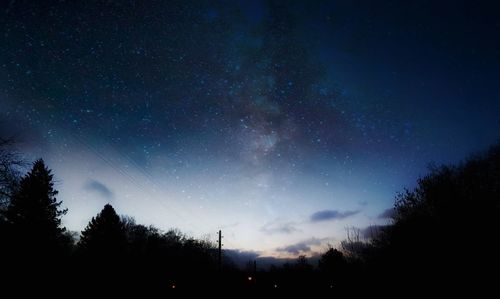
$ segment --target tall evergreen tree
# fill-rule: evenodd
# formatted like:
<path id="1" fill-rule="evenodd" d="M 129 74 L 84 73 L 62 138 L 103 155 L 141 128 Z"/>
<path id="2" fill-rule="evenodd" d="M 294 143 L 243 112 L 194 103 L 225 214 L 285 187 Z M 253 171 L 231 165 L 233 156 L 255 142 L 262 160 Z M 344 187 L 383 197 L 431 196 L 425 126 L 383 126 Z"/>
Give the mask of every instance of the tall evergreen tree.
<path id="1" fill-rule="evenodd" d="M 117 254 L 124 253 L 126 246 L 126 235 L 123 222 L 110 204 L 106 204 L 101 212 L 89 222 L 86 228 L 82 231 L 79 246 L 83 252 L 93 255 L 106 256 L 116 256 Z"/>
<path id="2" fill-rule="evenodd" d="M 65 209 L 60 209 L 62 202 L 58 202 L 56 198 L 58 191 L 54 189 L 53 176 L 50 170 L 45 166 L 44 161 L 41 159 L 35 162 L 30 172 L 24 177 L 21 180 L 18 188 L 11 197 L 10 202 L 4 214 L 10 233 L 12 240 L 11 245 L 17 251 L 29 251 L 33 257 L 36 253 L 45 254 L 49 253 L 54 254 L 58 254 L 57 249 L 61 249 L 68 239 L 65 233 L 66 229 L 61 224 L 61 217 L 68 211 Z"/>

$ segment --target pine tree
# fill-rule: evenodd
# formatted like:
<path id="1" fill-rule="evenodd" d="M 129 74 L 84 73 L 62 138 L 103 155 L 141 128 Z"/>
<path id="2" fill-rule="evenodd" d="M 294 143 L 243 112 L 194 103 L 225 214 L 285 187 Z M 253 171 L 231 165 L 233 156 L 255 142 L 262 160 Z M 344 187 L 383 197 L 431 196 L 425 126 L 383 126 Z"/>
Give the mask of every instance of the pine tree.
<path id="1" fill-rule="evenodd" d="M 95 217 L 94 216 L 87 226 L 82 232 L 79 244 L 80 249 L 87 254 L 101 256 L 115 256 L 124 253 L 126 245 L 126 236 L 123 223 L 111 205 L 106 204 L 101 212 Z"/>
<path id="2" fill-rule="evenodd" d="M 36 253 L 43 254 L 58 254 L 57 249 L 61 249 L 63 245 L 67 244 L 68 239 L 65 233 L 66 229 L 61 224 L 61 217 L 68 211 L 65 209 L 60 209 L 62 202 L 58 202 L 56 198 L 58 191 L 54 189 L 53 176 L 50 170 L 45 166 L 44 161 L 41 159 L 35 162 L 30 172 L 24 177 L 20 181 L 18 190 L 12 196 L 8 207 L 5 212 L 5 216 L 12 240 L 11 246 L 16 250 L 29 252 L 31 256 L 36 256 Z"/>

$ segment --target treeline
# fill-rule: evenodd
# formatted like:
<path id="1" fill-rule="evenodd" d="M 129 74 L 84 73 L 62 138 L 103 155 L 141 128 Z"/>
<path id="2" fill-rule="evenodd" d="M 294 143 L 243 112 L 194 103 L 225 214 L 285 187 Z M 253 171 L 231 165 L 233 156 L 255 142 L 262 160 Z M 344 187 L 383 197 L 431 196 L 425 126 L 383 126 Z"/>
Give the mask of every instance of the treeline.
<path id="1" fill-rule="evenodd" d="M 414 190 L 406 190 L 397 196 L 391 224 L 381 227 L 373 227 L 369 239 L 363 238 L 361 230 L 351 229 L 339 248 L 331 248 L 322 255 L 317 266 L 310 265 L 305 257 L 300 257 L 296 262 L 258 272 L 252 264 L 245 270 L 236 269 L 226 258 L 221 270 L 216 248 L 212 242 L 190 238 L 175 230 L 164 232 L 154 227 L 137 224 L 132 218 L 118 215 L 111 205 L 105 205 L 101 212 L 93 218 L 77 238 L 61 225 L 61 218 L 67 211 L 57 199 L 52 174 L 42 160 L 36 161 L 27 175 L 21 176 L 18 168 L 24 164 L 7 148 L 7 144 L 0 142 L 0 256 L 2 260 L 1 280 L 6 286 L 19 284 L 25 286 L 35 285 L 49 287 L 56 282 L 58 286 L 74 289 L 75 283 L 86 290 L 145 290 L 154 291 L 171 289 L 297 289 L 384 292 L 396 288 L 422 290 L 475 287 L 479 290 L 491 289 L 495 282 L 494 273 L 500 264 L 498 254 L 500 247 L 496 241 L 500 218 L 500 144 L 455 166 L 443 166 L 431 168 L 429 174 L 421 178 Z"/>
<path id="2" fill-rule="evenodd" d="M 105 205 L 101 212 L 92 219 L 77 239 L 61 225 L 61 218 L 68 210 L 60 208 L 62 203 L 56 199 L 57 192 L 54 188 L 53 176 L 42 160 L 37 160 L 27 174 L 18 180 L 9 180 L 8 184 L 16 183 L 7 187 L 4 180 L 2 208 L 0 210 L 0 232 L 3 281 L 38 283 L 57 275 L 60 281 L 84 283 L 89 288 L 102 288 L 119 287 L 121 290 L 147 284 L 151 288 L 165 288 L 189 283 L 197 285 L 213 281 L 211 273 L 215 273 L 217 269 L 214 247 L 210 242 L 190 238 L 175 230 L 163 232 L 154 227 L 137 224 L 131 217 L 120 217 L 110 204 Z M 7 172 L 14 175 L 16 170 L 11 167 Z M 23 277 L 21 282 L 15 278 Z"/>
<path id="3" fill-rule="evenodd" d="M 396 197 L 392 219 L 389 225 L 370 228 L 371 234 L 366 240 L 362 236 L 367 230 L 350 229 L 339 250 L 331 249 L 323 256 L 320 262 L 329 277 L 347 289 L 390 294 L 403 294 L 395 291 L 404 289 L 406 295 L 416 292 L 440 290 L 452 293 L 472 290 L 476 295 L 490 291 L 496 292 L 497 274 L 500 264 L 500 244 L 497 240 L 500 227 L 500 143 L 484 152 L 470 157 L 458 165 L 431 167 L 428 174 L 418 180 L 416 189 L 405 190 Z"/>
<path id="4" fill-rule="evenodd" d="M 500 243 L 496 240 L 500 230 L 500 143 L 484 152 L 470 157 L 457 165 L 447 166 L 431 166 L 428 174 L 420 178 L 414 190 L 405 190 L 396 196 L 391 222 L 383 226 L 375 226 L 362 229 L 348 228 L 346 239 L 336 248 L 331 248 L 321 255 L 316 271 L 303 257 L 293 264 L 280 268 L 271 267 L 271 271 L 256 273 L 257 279 L 266 282 L 266 286 L 271 288 L 276 284 L 291 288 L 296 288 L 302 286 L 311 291 L 329 288 L 353 296 L 371 294 L 406 297 L 419 294 L 453 294 L 472 290 L 476 296 L 490 292 L 497 293 L 498 269 L 500 269 Z"/>

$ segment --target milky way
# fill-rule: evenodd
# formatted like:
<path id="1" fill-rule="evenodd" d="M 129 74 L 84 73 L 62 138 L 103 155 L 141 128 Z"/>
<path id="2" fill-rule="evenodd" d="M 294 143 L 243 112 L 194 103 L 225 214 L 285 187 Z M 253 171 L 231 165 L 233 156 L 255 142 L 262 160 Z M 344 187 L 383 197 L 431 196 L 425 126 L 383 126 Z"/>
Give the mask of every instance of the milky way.
<path id="1" fill-rule="evenodd" d="M 500 45 L 497 34 L 500 24 L 495 8 L 459 2 L 406 4 L 388 1 L 380 3 L 308 3 L 304 1 L 222 1 L 45 1 L 38 3 L 12 1 L 2 5 L 0 41 L 0 134 L 17 138 L 19 147 L 28 159 L 43 157 L 56 174 L 60 196 L 70 211 L 64 220 L 67 227 L 78 231 L 108 201 L 120 212 L 165 229 L 176 227 L 193 235 L 214 238 L 218 228 L 226 233 L 226 246 L 274 255 L 310 254 L 342 239 L 347 226 L 363 227 L 388 221 L 379 215 L 391 207 L 396 192 L 412 186 L 429 162 L 454 162 L 494 142 L 499 136 L 499 58 L 495 51 Z"/>

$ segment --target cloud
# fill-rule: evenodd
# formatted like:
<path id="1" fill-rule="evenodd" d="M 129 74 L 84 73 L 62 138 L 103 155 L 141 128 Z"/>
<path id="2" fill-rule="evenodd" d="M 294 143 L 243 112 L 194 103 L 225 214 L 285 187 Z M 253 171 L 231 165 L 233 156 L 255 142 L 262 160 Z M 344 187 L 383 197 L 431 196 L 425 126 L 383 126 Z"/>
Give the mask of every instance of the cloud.
<path id="1" fill-rule="evenodd" d="M 110 190 L 107 186 L 100 182 L 95 180 L 91 180 L 87 181 L 84 187 L 86 190 L 97 193 L 101 196 L 106 199 L 113 199 L 114 197 L 114 192 Z"/>
<path id="2" fill-rule="evenodd" d="M 260 253 L 261 252 L 248 250 L 232 249 L 224 249 L 223 252 L 225 257 L 229 259 L 231 261 L 237 266 L 241 268 L 244 268 L 249 261 L 251 261 L 255 260 L 259 257 Z"/>
<path id="3" fill-rule="evenodd" d="M 273 222 L 269 222 L 260 228 L 260 231 L 270 235 L 275 234 L 290 234 L 299 230 L 294 222 L 279 222 L 275 221 Z"/>
<path id="4" fill-rule="evenodd" d="M 392 219 L 395 213 L 395 212 L 394 208 L 390 208 L 385 210 L 380 214 L 378 216 L 379 219 Z"/>
<path id="5" fill-rule="evenodd" d="M 360 210 L 353 211 L 349 211 L 341 212 L 337 210 L 323 210 L 313 213 L 310 217 L 310 221 L 313 222 L 317 222 L 331 220 L 340 220 L 354 215 L 360 212 L 358 211 Z"/>
<path id="6" fill-rule="evenodd" d="M 249 260 L 253 260 L 257 258 L 260 254 L 260 252 L 258 251 L 247 250 L 233 249 L 224 249 L 224 253 L 227 257 L 239 259 L 243 259 L 246 263 Z"/>
<path id="7" fill-rule="evenodd" d="M 296 262 L 296 258 L 282 258 L 270 256 L 261 256 L 261 252 L 257 251 L 251 251 L 236 249 L 224 249 L 223 251 L 225 258 L 233 264 L 241 269 L 248 267 L 249 262 L 256 261 L 257 268 L 267 270 L 272 266 L 282 266 L 286 263 L 292 263 Z M 317 264 L 320 257 L 320 255 L 316 253 L 312 253 L 308 260 L 312 265 Z"/>
<path id="8" fill-rule="evenodd" d="M 292 254 L 299 255 L 297 254 L 309 253 L 312 251 L 311 246 L 316 245 L 321 245 L 323 241 L 323 239 L 319 239 L 313 237 L 313 238 L 287 246 L 277 248 L 276 250 L 280 252 L 284 252 Z"/>
<path id="9" fill-rule="evenodd" d="M 364 200 L 360 201 L 357 203 L 361 206 L 367 206 L 368 205 L 368 201 Z"/>
<path id="10" fill-rule="evenodd" d="M 279 251 L 286 252 L 294 254 L 298 254 L 302 252 L 307 252 L 311 251 L 311 250 L 310 246 L 304 243 L 298 243 L 296 244 L 291 245 L 284 247 L 278 248 L 277 250 Z"/>

